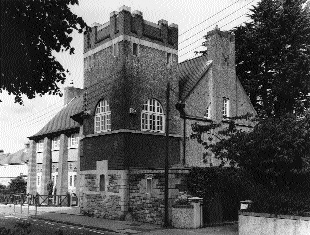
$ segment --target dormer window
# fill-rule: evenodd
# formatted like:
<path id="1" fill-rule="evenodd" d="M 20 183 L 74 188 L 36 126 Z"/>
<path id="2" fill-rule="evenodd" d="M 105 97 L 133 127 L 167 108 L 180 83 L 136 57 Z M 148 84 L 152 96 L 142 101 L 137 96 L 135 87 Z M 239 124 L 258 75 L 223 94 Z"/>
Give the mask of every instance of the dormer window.
<path id="1" fill-rule="evenodd" d="M 72 134 L 69 138 L 68 144 L 68 148 L 78 148 L 79 138 L 78 134 L 76 133 L 77 134 Z"/>
<path id="2" fill-rule="evenodd" d="M 58 151 L 60 148 L 60 138 L 59 137 L 55 137 L 54 139 L 53 137 L 52 144 L 52 150 L 54 151 Z"/>
<path id="3" fill-rule="evenodd" d="M 229 98 L 223 97 L 223 108 L 222 110 L 223 118 L 227 118 L 230 117 L 230 105 Z"/>
<path id="4" fill-rule="evenodd" d="M 43 140 L 39 140 L 36 145 L 37 151 L 38 152 L 43 152 L 43 148 L 44 142 Z"/>
<path id="5" fill-rule="evenodd" d="M 139 45 L 137 43 L 133 43 L 132 46 L 132 53 L 134 56 L 138 56 L 139 52 Z"/>

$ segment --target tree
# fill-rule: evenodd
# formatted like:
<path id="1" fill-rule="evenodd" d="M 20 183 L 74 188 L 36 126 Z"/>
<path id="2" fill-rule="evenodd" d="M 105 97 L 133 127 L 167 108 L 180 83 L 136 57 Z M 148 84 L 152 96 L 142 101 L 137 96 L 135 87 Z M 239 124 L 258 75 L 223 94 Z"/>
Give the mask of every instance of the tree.
<path id="1" fill-rule="evenodd" d="M 218 136 L 222 136 L 221 140 L 216 143 L 212 142 L 212 137 L 206 140 L 201 139 L 201 135 L 209 129 L 214 129 L 213 125 L 208 125 L 204 126 L 196 124 L 193 127 L 193 131 L 192 138 L 196 138 L 199 142 L 203 144 L 207 150 L 211 150 L 215 155 L 219 159 L 224 163 L 229 163 L 231 165 L 240 167 L 253 174 L 260 183 L 267 184 L 271 186 L 287 187 L 291 187 L 293 183 L 298 181 L 302 175 L 309 173 L 310 160 L 309 156 L 310 148 L 310 115 L 306 115 L 306 117 L 299 119 L 292 115 L 289 115 L 281 118 L 273 118 L 263 119 L 258 122 L 252 131 L 247 132 L 237 128 L 236 123 L 232 120 L 228 127 L 224 128 L 220 131 Z"/>
<path id="2" fill-rule="evenodd" d="M 305 7 L 306 0 L 263 0 L 254 7 L 249 15 L 251 21 L 238 27 L 233 30 L 236 36 L 236 69 L 237 75 L 243 85 L 259 115 L 263 117 L 269 117 L 285 115 L 287 113 L 300 113 L 309 107 L 309 95 L 310 89 L 309 85 L 310 77 L 310 11 L 308 6 Z"/>
<path id="3" fill-rule="evenodd" d="M 77 16 L 71 12 L 69 6 L 77 4 L 79 0 L 1 0 L 0 13 L 1 11 L 1 56 L 0 54 L 1 67 L 0 92 L 4 89 L 15 96 L 15 102 L 23 103 L 21 95 L 24 94 L 29 98 L 33 98 L 37 95 L 50 94 L 61 94 L 57 83 L 64 83 L 67 72 L 63 67 L 56 59 L 52 52 L 68 51 L 70 54 L 74 54 L 74 49 L 71 45 L 72 37 L 69 35 L 75 30 L 81 33 L 88 28 L 82 18 Z"/>
<path id="4" fill-rule="evenodd" d="M 26 193 L 27 182 L 26 182 L 22 176 L 19 176 L 13 179 L 11 179 L 11 181 L 8 186 L 8 191 L 9 189 L 10 193 Z"/>

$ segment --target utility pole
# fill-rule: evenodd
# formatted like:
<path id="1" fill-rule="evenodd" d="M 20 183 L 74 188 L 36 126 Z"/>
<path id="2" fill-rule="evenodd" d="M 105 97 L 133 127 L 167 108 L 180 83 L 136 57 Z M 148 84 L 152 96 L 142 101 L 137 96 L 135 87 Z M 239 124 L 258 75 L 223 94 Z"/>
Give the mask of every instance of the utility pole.
<path id="1" fill-rule="evenodd" d="M 166 100 L 166 147 L 165 166 L 165 187 L 164 200 L 165 206 L 164 204 L 165 210 L 164 223 L 164 227 L 169 227 L 169 200 L 169 175 L 169 123 L 170 103 L 170 82 L 167 83 Z"/>

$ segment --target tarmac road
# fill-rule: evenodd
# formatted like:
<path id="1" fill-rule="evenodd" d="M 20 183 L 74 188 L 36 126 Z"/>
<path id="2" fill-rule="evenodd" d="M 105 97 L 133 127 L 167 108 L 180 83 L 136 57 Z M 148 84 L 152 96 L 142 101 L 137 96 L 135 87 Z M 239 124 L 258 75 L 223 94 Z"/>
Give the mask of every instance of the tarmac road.
<path id="1" fill-rule="evenodd" d="M 5 228 L 13 229 L 16 224 L 17 223 L 26 222 L 30 222 L 30 235 L 66 235 L 96 235 L 100 234 L 111 235 L 115 235 L 115 233 L 92 229 L 82 227 L 82 226 L 64 224 L 60 222 L 50 222 L 39 220 L 32 218 L 22 218 L 17 216 L 11 215 L 2 215 L 4 214 L 0 215 L 0 227 L 1 228 L 6 227 Z M 1 229 L 0 230 L 0 234 L 1 233 Z"/>

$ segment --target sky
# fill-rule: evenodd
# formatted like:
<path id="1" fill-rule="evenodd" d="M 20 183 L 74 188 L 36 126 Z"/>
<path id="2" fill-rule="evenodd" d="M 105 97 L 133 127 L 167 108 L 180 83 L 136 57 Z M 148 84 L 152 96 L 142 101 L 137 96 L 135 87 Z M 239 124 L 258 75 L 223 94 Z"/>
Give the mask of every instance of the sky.
<path id="1" fill-rule="evenodd" d="M 174 23 L 178 25 L 179 33 L 179 62 L 195 57 L 194 51 L 202 49 L 203 36 L 217 25 L 222 30 L 229 30 L 239 25 L 248 20 L 246 16 L 252 6 L 257 4 L 258 0 L 150 0 L 79 0 L 79 6 L 75 6 L 71 7 L 72 11 L 83 18 L 86 23 L 91 26 L 95 22 L 103 24 L 109 21 L 109 16 L 112 11 L 117 11 L 123 5 L 130 7 L 132 12 L 136 10 L 142 11 L 144 19 L 156 23 L 162 19 L 168 20 L 168 24 Z M 28 139 L 28 137 L 38 132 L 63 106 L 63 97 L 49 95 L 39 96 L 30 100 L 24 97 L 24 106 L 14 103 L 14 97 L 9 95 L 4 91 L 0 96 L 1 103 L 0 104 L 0 150 L 4 150 L 5 153 L 13 153 L 23 148 Z M 70 71 L 64 85 L 60 85 L 61 89 L 68 85 L 72 81 L 75 87 L 83 88 L 83 35 L 74 31 L 72 44 L 75 48 L 75 55 L 70 55 L 67 53 L 53 53 L 64 67 Z"/>

